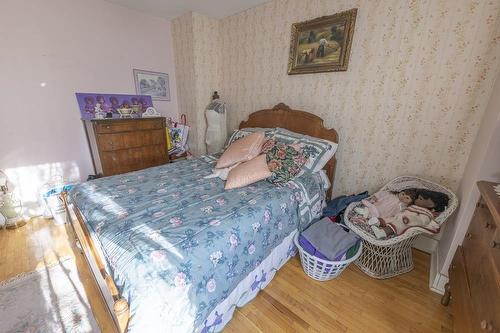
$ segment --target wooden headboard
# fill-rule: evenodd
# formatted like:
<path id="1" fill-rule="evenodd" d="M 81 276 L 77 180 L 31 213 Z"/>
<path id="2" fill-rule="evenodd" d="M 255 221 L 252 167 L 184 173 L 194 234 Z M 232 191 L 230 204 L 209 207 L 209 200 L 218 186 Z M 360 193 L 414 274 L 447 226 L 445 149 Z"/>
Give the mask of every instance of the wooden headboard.
<path id="1" fill-rule="evenodd" d="M 260 110 L 250 114 L 247 121 L 242 121 L 239 126 L 240 129 L 250 127 L 259 127 L 268 128 L 279 127 L 287 129 L 291 131 L 311 136 L 328 140 L 333 142 L 338 143 L 338 136 L 335 129 L 326 129 L 323 124 L 323 119 L 306 111 L 293 110 L 283 102 L 275 106 L 271 109 Z M 327 197 L 331 198 L 334 181 L 336 162 L 335 156 L 328 161 L 324 168 L 332 184 L 327 193 Z"/>

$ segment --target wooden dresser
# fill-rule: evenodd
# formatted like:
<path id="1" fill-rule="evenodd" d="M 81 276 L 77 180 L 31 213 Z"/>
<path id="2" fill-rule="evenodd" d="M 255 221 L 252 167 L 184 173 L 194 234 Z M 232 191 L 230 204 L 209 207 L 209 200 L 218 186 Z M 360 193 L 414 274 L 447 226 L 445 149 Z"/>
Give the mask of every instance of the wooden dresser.
<path id="1" fill-rule="evenodd" d="M 123 119 L 109 119 L 85 121 L 85 127 L 96 173 L 101 176 L 107 176 L 129 172 L 168 163 L 168 156 L 166 151 L 165 118 L 159 117 L 157 118 Z"/>
<path id="2" fill-rule="evenodd" d="M 493 189 L 494 183 L 481 181 L 477 185 L 481 194 L 481 198 L 477 204 L 474 214 L 462 245 L 458 247 L 449 269 L 449 283 L 445 286 L 446 292 L 442 300 L 443 305 L 447 305 L 451 298 L 455 332 L 500 332 L 500 199 Z"/>

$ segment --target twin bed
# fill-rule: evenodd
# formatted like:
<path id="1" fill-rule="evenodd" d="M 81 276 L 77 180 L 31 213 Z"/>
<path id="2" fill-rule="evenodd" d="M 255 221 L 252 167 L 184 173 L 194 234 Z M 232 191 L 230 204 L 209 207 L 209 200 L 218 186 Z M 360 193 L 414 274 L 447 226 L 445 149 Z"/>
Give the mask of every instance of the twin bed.
<path id="1" fill-rule="evenodd" d="M 224 191 L 224 181 L 217 178 L 204 179 L 211 172 L 216 162 L 214 155 L 202 157 L 116 176 L 102 178 L 82 184 L 63 196 L 78 241 L 119 332 L 220 332 L 231 318 L 236 306 L 241 307 L 256 296 L 258 292 L 267 285 L 277 271 L 295 252 L 292 239 L 295 233 L 309 224 L 320 213 L 322 200 L 331 194 L 331 185 L 328 194 L 319 173 L 305 173 L 282 187 L 263 181 L 238 189 Z M 240 123 L 240 128 L 259 127 L 279 127 L 303 134 L 337 142 L 337 135 L 334 129 L 325 129 L 321 118 L 306 112 L 292 110 L 282 103 L 272 109 L 258 111 L 250 115 L 248 121 Z M 324 171 L 333 185 L 335 157 L 325 164 Z"/>

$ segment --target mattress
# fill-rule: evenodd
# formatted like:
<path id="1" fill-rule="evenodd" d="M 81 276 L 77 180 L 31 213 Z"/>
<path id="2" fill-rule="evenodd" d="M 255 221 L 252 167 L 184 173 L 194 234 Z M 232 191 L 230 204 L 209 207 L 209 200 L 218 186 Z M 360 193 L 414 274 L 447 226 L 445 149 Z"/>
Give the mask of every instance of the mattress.
<path id="1" fill-rule="evenodd" d="M 244 292 L 253 278 L 263 279 L 260 273 L 255 276 L 256 269 L 264 273 L 278 269 L 290 256 L 291 237 L 295 231 L 305 228 L 321 211 L 325 194 L 324 184 L 319 174 L 306 174 L 280 187 L 263 180 L 244 188 L 225 191 L 223 181 L 217 178 L 204 179 L 210 174 L 215 162 L 215 157 L 206 156 L 201 158 L 189 160 L 121 175 L 102 178 L 78 185 L 70 193 L 70 199 L 79 209 L 97 248 L 122 296 L 129 302 L 131 315 L 128 332 L 189 332 L 221 330 L 231 317 L 235 306 L 241 305 L 253 297 L 269 280 L 264 280 L 250 292 Z"/>

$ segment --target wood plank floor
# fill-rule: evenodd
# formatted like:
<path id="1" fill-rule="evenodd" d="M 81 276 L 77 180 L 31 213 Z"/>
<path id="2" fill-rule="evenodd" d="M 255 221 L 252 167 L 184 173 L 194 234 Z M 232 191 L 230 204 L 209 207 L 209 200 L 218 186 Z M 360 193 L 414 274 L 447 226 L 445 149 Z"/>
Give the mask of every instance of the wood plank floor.
<path id="1" fill-rule="evenodd" d="M 227 326 L 224 332 L 389 332 L 452 332 L 452 318 L 448 309 L 439 304 L 440 296 L 428 290 L 429 255 L 414 250 L 415 269 L 411 272 L 392 279 L 379 281 L 369 278 L 352 264 L 338 279 L 326 282 L 317 282 L 308 278 L 303 272 L 298 257 L 294 258 L 279 271 L 266 289 L 260 292 L 256 298 L 244 307 L 236 311 L 233 319 Z M 80 253 L 75 248 L 73 235 L 69 226 L 56 226 L 49 220 L 37 218 L 18 230 L 0 230 L 0 282 L 23 272 L 28 272 L 52 263 L 69 256 L 75 258 L 94 314 L 103 332 L 112 332 L 111 320 L 87 269 Z"/>

